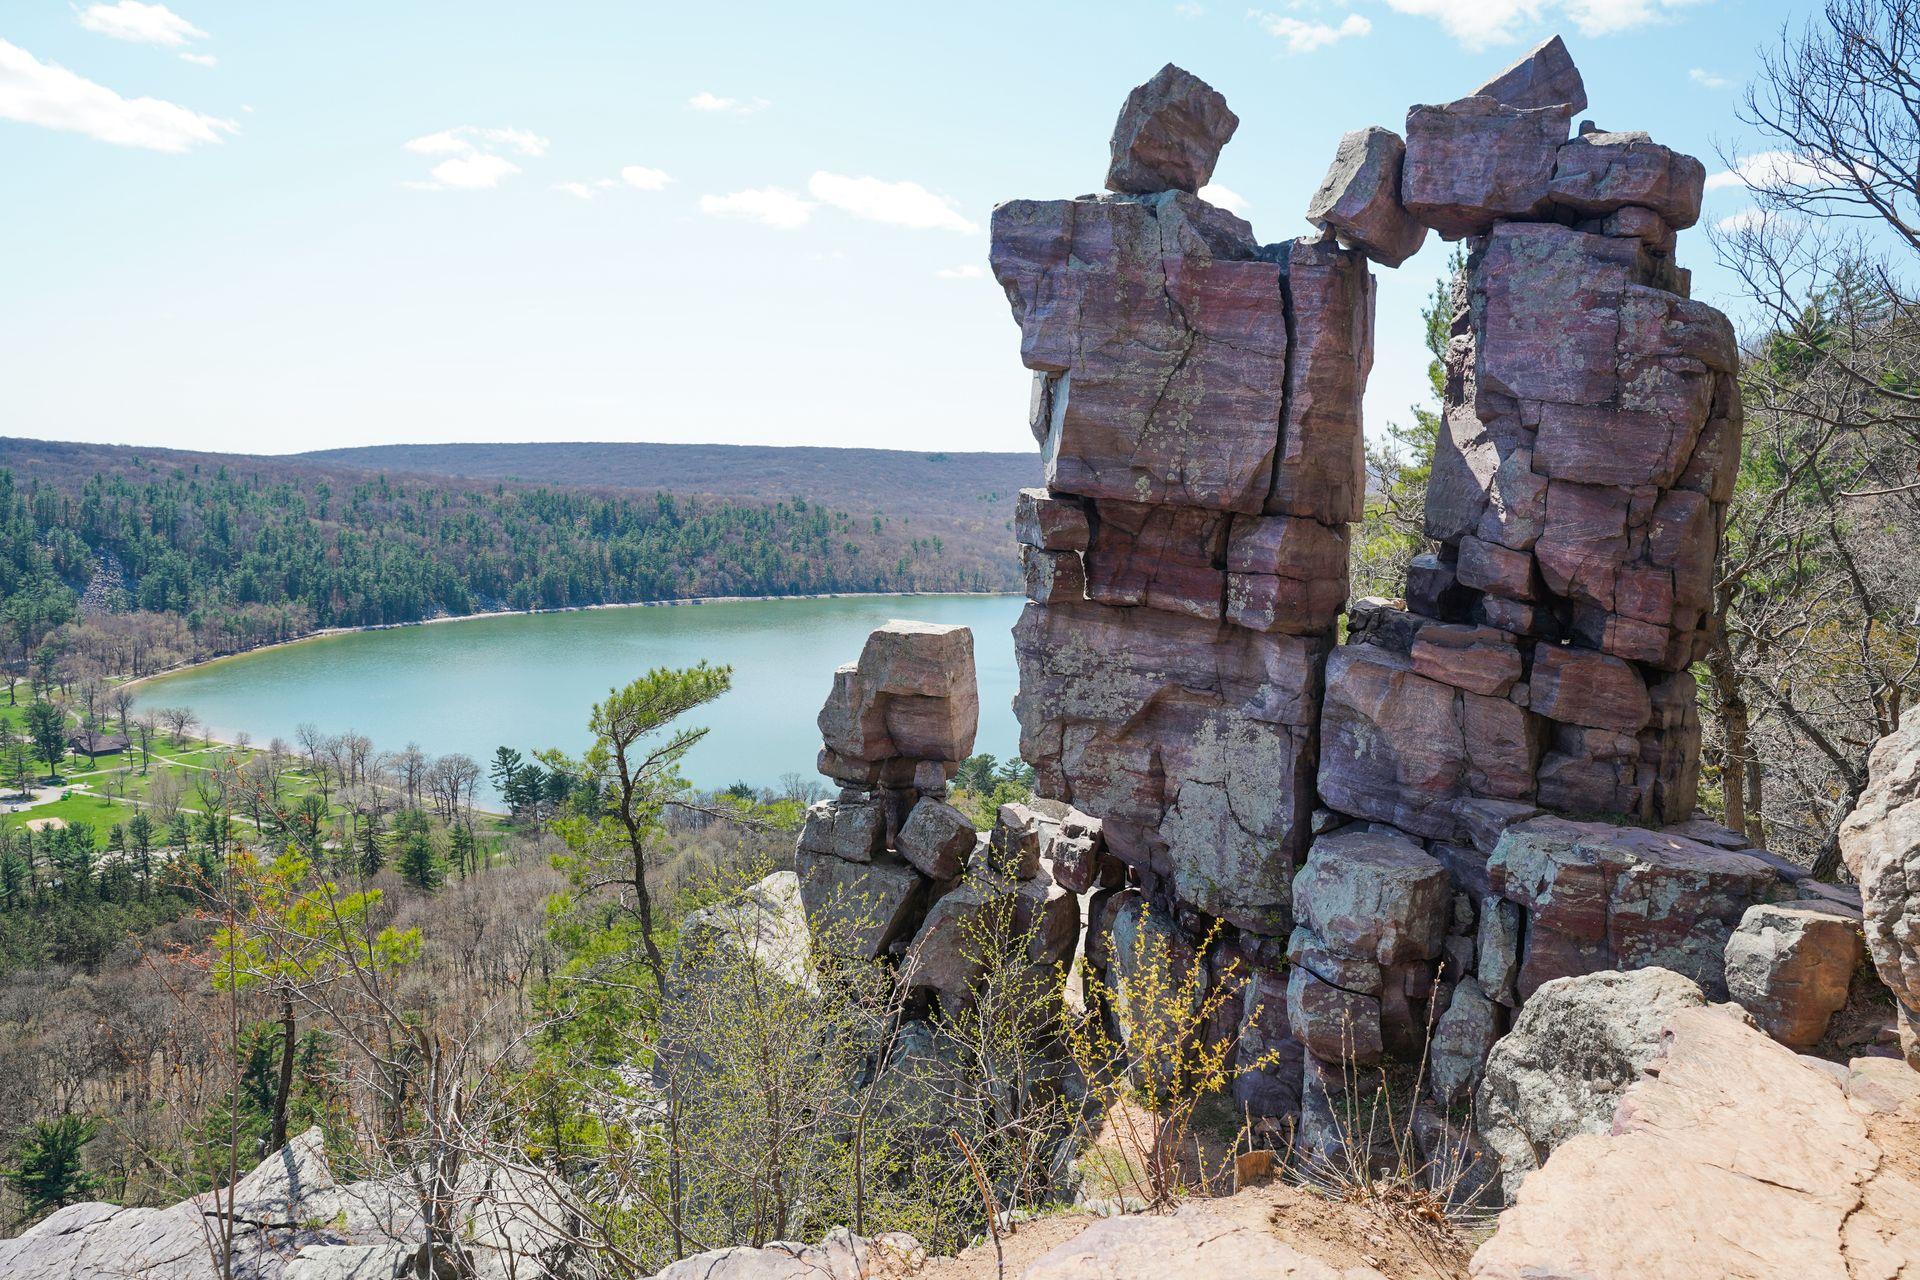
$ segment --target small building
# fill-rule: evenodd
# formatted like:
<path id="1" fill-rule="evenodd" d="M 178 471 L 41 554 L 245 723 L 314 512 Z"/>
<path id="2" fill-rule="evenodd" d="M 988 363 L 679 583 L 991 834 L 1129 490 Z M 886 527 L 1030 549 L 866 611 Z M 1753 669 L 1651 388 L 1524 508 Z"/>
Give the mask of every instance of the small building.
<path id="1" fill-rule="evenodd" d="M 131 747 L 127 735 L 94 731 L 74 731 L 67 739 L 68 745 L 73 752 L 92 756 L 125 752 Z"/>

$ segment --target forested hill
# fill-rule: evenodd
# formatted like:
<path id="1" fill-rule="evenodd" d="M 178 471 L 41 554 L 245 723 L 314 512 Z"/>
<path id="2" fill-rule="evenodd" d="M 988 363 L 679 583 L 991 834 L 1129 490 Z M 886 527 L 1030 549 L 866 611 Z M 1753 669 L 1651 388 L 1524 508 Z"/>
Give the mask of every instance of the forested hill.
<path id="1" fill-rule="evenodd" d="M 540 484 L 375 471 L 315 461 L 0 438 L 0 644 L 16 671 L 60 624 L 84 616 L 110 628 L 128 616 L 183 623 L 191 636 L 170 631 L 176 656 L 204 656 L 330 626 L 382 624 L 505 608 L 547 608 L 702 596 L 1014 589 L 1016 570 L 1010 528 L 1013 491 L 982 493 L 972 519 L 962 521 L 911 491 L 884 505 L 849 507 L 806 492 L 760 498 L 706 495 L 681 489 Z"/>
<path id="2" fill-rule="evenodd" d="M 378 470 L 574 486 L 591 485 L 777 501 L 797 495 L 859 515 L 905 511 L 969 528 L 984 525 L 1003 531 L 1017 490 L 1041 481 L 1037 454 L 645 443 L 469 444 L 391 445 L 317 451 L 297 456 L 304 460 Z"/>

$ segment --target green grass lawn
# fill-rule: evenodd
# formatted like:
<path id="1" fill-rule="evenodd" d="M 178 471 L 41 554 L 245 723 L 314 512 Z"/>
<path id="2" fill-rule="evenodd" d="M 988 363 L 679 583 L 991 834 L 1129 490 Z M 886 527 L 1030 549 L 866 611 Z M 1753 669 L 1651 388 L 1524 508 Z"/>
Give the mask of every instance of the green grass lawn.
<path id="1" fill-rule="evenodd" d="M 85 822 L 94 826 L 96 845 L 104 847 L 107 830 L 116 824 L 130 820 L 137 811 L 135 807 L 107 797 L 87 794 L 70 794 L 58 801 L 5 815 L 0 820 L 12 827 L 24 827 L 28 822 L 45 818 L 60 818 L 68 823 Z"/>

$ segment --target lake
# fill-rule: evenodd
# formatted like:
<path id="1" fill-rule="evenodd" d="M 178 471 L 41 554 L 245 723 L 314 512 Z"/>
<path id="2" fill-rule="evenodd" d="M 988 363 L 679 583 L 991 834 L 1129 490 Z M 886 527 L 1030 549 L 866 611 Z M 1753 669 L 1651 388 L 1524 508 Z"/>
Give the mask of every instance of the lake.
<path id="1" fill-rule="evenodd" d="M 1010 632 L 1024 601 L 1014 596 L 869 596 L 826 599 L 777 599 L 491 617 L 323 637 L 227 659 L 155 680 L 142 687 L 141 706 L 190 706 L 216 738 L 247 732 L 258 745 L 279 737 L 293 744 L 297 725 L 309 721 L 330 734 L 354 730 L 388 751 L 414 741 L 429 754 L 464 752 L 485 764 L 497 747 L 583 749 L 590 704 L 656 666 L 688 666 L 702 659 L 733 666 L 732 691 L 688 718 L 711 731 L 686 757 L 683 770 L 693 785 L 711 790 L 738 781 L 769 787 L 790 771 L 813 778 L 819 736 L 815 720 L 837 666 L 855 660 L 869 631 L 894 617 L 966 625 L 974 632 L 982 716 L 975 749 L 1004 759 L 1017 755 L 1018 731 L 1010 706 L 1017 685 Z"/>

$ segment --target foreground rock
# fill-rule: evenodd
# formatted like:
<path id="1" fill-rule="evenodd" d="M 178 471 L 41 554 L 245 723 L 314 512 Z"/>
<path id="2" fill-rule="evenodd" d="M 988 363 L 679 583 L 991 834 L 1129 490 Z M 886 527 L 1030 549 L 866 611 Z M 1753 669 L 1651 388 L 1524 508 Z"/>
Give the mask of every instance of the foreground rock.
<path id="1" fill-rule="evenodd" d="M 1508 1200 L 1556 1149 L 1577 1135 L 1606 1132 L 1622 1092 L 1643 1074 L 1660 1050 L 1663 1029 L 1681 1010 L 1705 1006 L 1705 998 L 1696 982 L 1663 969 L 1643 969 L 1629 973 L 1605 972 L 1548 982 L 1527 1002 L 1511 1033 L 1492 1048 L 1478 1097 L 1478 1118 L 1483 1139 L 1500 1161 L 1504 1192 Z"/>
<path id="2" fill-rule="evenodd" d="M 1878 742 L 1870 757 L 1868 788 L 1840 832 L 1842 856 L 1861 889 L 1867 946 L 1880 977 L 1894 994 L 1900 1009 L 1901 1041 L 1909 1063 L 1920 1070 L 1920 710 L 1908 710 L 1897 731 Z"/>
<path id="3" fill-rule="evenodd" d="M 1920 1272 L 1920 1187 L 1914 1144 L 1920 1133 L 1920 1099 L 1883 1084 L 1871 1060 L 1850 1070 L 1804 1060 L 1725 1010 L 1692 1007 L 1673 1014 L 1651 1071 L 1624 1092 L 1606 1130 L 1571 1136 L 1531 1178 L 1471 1265 L 1475 1280 L 1627 1280 L 1645 1277 L 1713 1276 L 1725 1280 L 1855 1280 Z"/>
<path id="4" fill-rule="evenodd" d="M 915 1238 L 904 1233 L 889 1233 L 869 1239 L 856 1236 L 842 1228 L 834 1231 L 816 1246 L 779 1240 L 758 1248 L 742 1246 L 718 1249 L 686 1257 L 660 1271 L 654 1280 L 888 1280 L 913 1274 L 925 1262 L 925 1253 Z"/>
<path id="5" fill-rule="evenodd" d="M 1372 1267 L 1339 1268 L 1294 1249 L 1268 1233 L 1211 1213 L 1203 1202 L 1194 1202 L 1167 1216 L 1138 1215 L 1114 1218 L 1093 1225 L 1072 1240 L 1037 1259 L 1021 1275 L 1023 1280 L 1218 1280 L 1229 1276 L 1248 1280 L 1385 1280 Z"/>

